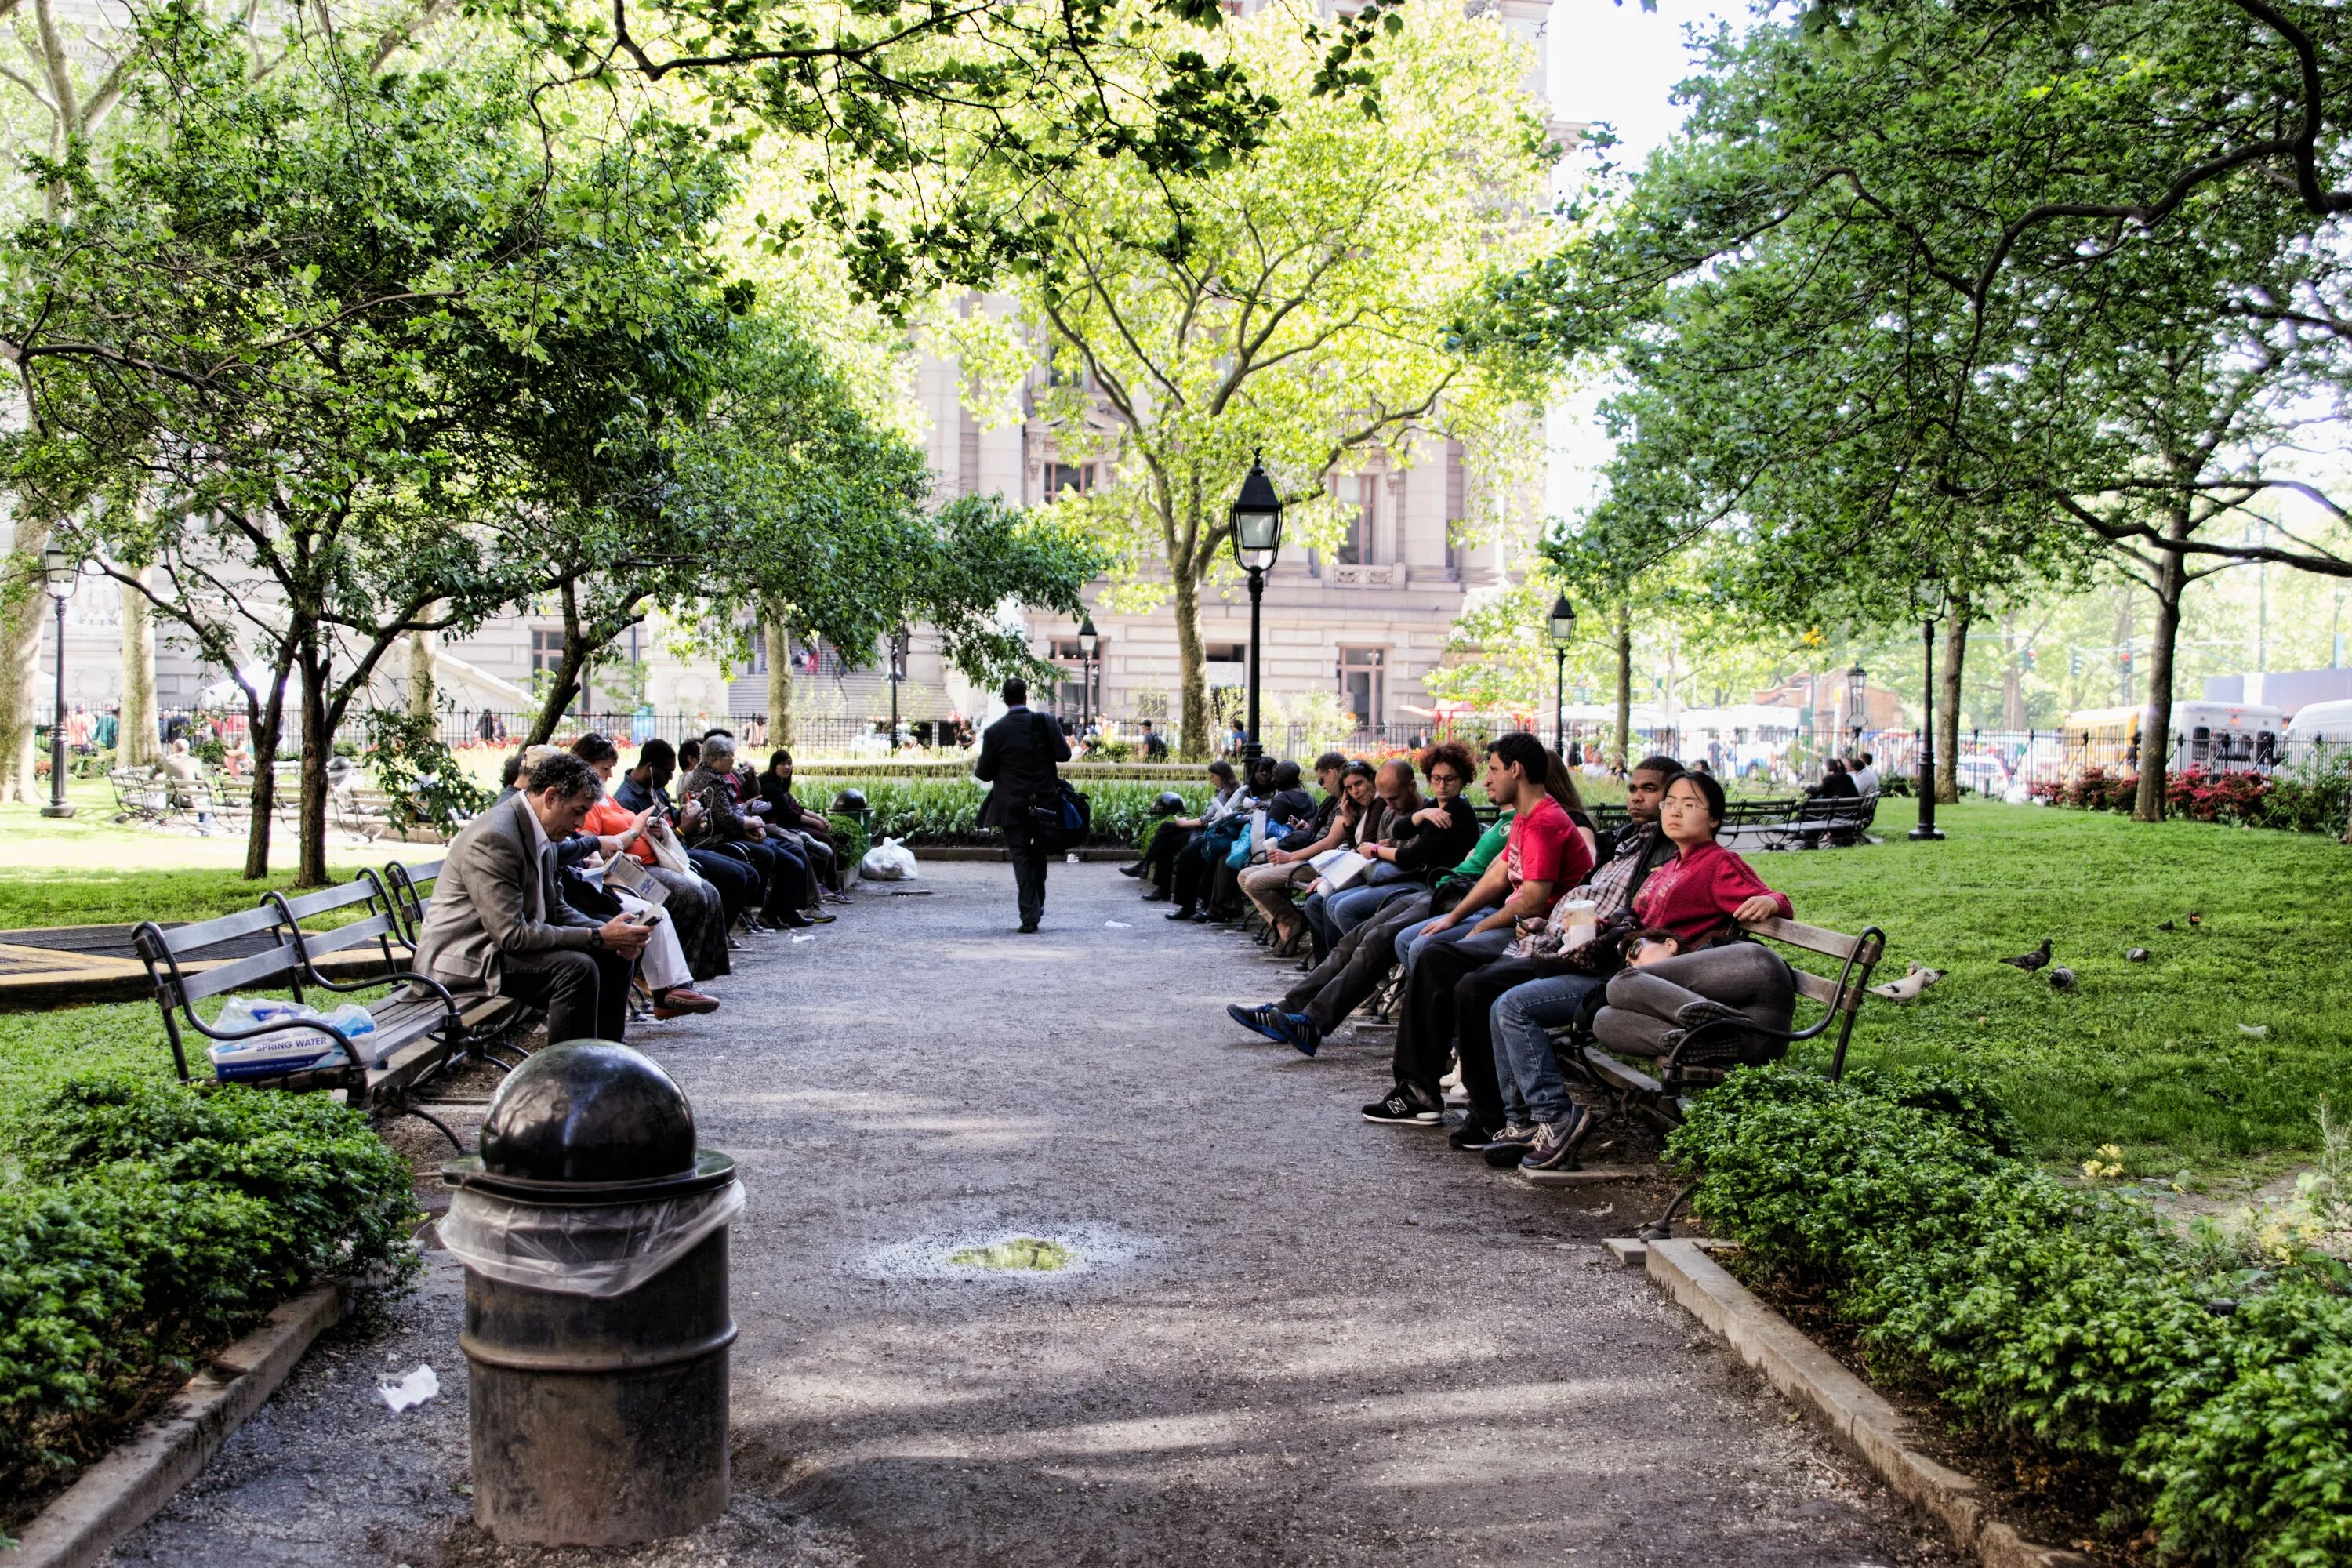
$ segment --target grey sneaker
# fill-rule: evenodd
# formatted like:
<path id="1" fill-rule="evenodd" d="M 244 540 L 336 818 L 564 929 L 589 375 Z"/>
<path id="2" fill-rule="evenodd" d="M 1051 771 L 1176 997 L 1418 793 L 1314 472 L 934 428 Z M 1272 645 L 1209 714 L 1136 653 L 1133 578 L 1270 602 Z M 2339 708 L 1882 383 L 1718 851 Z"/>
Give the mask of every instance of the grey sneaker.
<path id="1" fill-rule="evenodd" d="M 1507 1168 L 1518 1164 L 1536 1138 L 1536 1129 L 1528 1125 L 1507 1121 L 1503 1128 L 1492 1134 L 1483 1147 L 1486 1163 L 1496 1168 Z"/>
<path id="2" fill-rule="evenodd" d="M 1574 1151 L 1590 1131 L 1591 1116 L 1580 1108 L 1573 1107 L 1558 1121 L 1538 1125 L 1519 1163 L 1521 1169 L 1535 1170 L 1575 1169 Z"/>
<path id="3" fill-rule="evenodd" d="M 1738 1009 L 1710 999 L 1701 998 L 1685 1005 L 1676 1012 L 1675 1020 L 1686 1029 L 1695 1029 L 1706 1024 L 1734 1020 L 1748 1022 L 1748 1016 Z"/>

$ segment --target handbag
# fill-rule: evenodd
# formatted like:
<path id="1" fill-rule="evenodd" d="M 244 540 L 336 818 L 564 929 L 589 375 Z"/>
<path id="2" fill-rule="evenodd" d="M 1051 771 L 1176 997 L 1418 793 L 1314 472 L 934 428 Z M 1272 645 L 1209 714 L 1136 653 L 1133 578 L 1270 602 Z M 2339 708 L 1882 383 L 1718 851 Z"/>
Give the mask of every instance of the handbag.
<path id="1" fill-rule="evenodd" d="M 1076 791 L 1066 780 L 1056 779 L 1052 794 L 1030 805 L 1029 812 L 1033 836 L 1041 847 L 1056 854 L 1081 847 L 1090 833 L 1090 802 L 1087 796 Z"/>

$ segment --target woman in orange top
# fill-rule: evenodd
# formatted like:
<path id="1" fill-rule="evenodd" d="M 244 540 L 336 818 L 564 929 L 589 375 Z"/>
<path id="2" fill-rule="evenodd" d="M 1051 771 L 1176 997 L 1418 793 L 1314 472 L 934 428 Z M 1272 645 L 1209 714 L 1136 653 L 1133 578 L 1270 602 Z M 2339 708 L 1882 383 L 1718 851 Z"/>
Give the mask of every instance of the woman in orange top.
<path id="1" fill-rule="evenodd" d="M 638 817 L 605 795 L 592 806 L 581 829 L 586 833 L 624 837 L 624 851 L 646 868 L 646 876 L 662 886 L 667 895 L 663 907 L 671 918 L 692 974 L 698 983 L 730 973 L 726 935 L 727 920 L 718 889 L 698 877 L 660 867 L 638 828 Z M 569 749 L 592 766 L 608 786 L 618 762 L 618 749 L 604 736 L 591 731 L 576 740 Z M 673 987 L 668 1001 L 677 1004 L 681 997 L 709 1003 L 709 1006 L 682 1005 L 677 1011 L 709 1011 L 718 1004 L 696 992 Z M 656 1016 L 665 1016 L 664 1005 L 657 997 Z"/>

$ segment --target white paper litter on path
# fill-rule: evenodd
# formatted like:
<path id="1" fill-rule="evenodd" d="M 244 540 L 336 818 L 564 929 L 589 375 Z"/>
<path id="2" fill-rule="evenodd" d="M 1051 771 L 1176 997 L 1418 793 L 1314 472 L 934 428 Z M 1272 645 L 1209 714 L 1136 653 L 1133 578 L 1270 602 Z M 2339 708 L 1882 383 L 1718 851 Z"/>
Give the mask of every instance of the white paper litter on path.
<path id="1" fill-rule="evenodd" d="M 1131 929 L 1130 922 L 1120 921 L 1113 920 L 1108 920 L 1104 922 L 1107 928 L 1118 929 Z"/>
<path id="2" fill-rule="evenodd" d="M 379 1385 L 378 1393 L 393 1414 L 397 1415 L 436 1397 L 441 1391 L 437 1376 L 431 1364 L 421 1364 L 396 1384 Z"/>
<path id="3" fill-rule="evenodd" d="M 793 933 L 790 939 L 793 943 L 809 942 L 816 940 L 813 934 L 803 933 Z"/>

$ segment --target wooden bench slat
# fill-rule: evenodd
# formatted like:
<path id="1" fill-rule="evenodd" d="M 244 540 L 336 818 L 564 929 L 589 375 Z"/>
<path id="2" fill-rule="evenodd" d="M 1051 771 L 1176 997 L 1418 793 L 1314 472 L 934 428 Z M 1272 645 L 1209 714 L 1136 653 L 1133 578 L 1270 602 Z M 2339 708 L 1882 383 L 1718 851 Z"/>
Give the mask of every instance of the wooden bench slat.
<path id="1" fill-rule="evenodd" d="M 373 942 L 381 935 L 392 932 L 390 916 L 380 913 L 345 926 L 323 932 L 304 932 L 304 942 L 314 962 L 320 956 Z"/>
<path id="2" fill-rule="evenodd" d="M 184 971 L 179 987 L 185 1001 L 192 1004 L 258 981 L 291 976 L 299 972 L 299 951 L 289 942 L 264 952 L 192 972 Z"/>
<path id="3" fill-rule="evenodd" d="M 1747 930 L 1803 950 L 1826 955 L 1843 962 L 1853 955 L 1860 945 L 1860 938 L 1790 920 L 1769 918 L 1763 921 L 1745 924 Z"/>
<path id="4" fill-rule="evenodd" d="M 373 888 L 363 879 L 309 893 L 285 900 L 287 908 L 298 921 L 367 901 L 375 896 Z"/>
<path id="5" fill-rule="evenodd" d="M 1835 1006 L 1840 999 L 1840 988 L 1836 982 L 1791 966 L 1790 973 L 1795 989 L 1799 994 L 1823 1005 Z"/>
<path id="6" fill-rule="evenodd" d="M 232 914 L 161 930 L 165 948 L 176 957 L 187 957 L 192 952 L 240 937 L 268 930 L 278 923 L 277 911 L 266 906 Z"/>
<path id="7" fill-rule="evenodd" d="M 1657 1079 L 1631 1067 L 1597 1046 L 1587 1046 L 1582 1050 L 1583 1058 L 1596 1071 L 1620 1087 L 1637 1093 L 1654 1096 L 1663 1093 L 1663 1086 Z"/>

